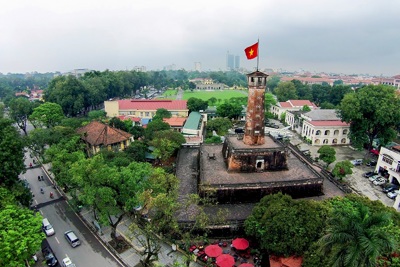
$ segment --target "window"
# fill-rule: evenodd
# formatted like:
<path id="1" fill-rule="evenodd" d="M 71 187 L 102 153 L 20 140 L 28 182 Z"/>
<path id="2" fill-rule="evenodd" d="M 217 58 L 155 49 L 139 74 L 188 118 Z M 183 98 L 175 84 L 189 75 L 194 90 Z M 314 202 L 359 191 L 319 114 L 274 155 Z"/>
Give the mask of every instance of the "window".
<path id="1" fill-rule="evenodd" d="M 328 144 L 328 139 L 324 139 L 323 142 L 323 144 Z"/>
<path id="2" fill-rule="evenodd" d="M 334 133 L 335 137 L 337 135 L 339 135 L 339 130 L 335 130 Z"/>
<path id="3" fill-rule="evenodd" d="M 349 134 L 348 133 L 348 129 L 344 129 L 343 131 L 343 135 Z"/>
<path id="4" fill-rule="evenodd" d="M 382 161 L 387 163 L 391 165 L 393 162 L 393 158 L 390 156 L 386 154 L 383 154 Z"/>
<path id="5" fill-rule="evenodd" d="M 332 144 L 337 144 L 338 140 L 335 138 L 334 140 L 333 138 Z"/>
<path id="6" fill-rule="evenodd" d="M 330 131 L 328 130 L 326 130 L 325 133 L 325 135 L 330 135 Z"/>
<path id="7" fill-rule="evenodd" d="M 318 129 L 316 132 L 316 135 L 320 135 L 321 133 L 320 129 L 319 131 Z"/>
<path id="8" fill-rule="evenodd" d="M 346 143 L 346 139 L 344 138 L 342 138 L 341 141 L 342 144 L 345 144 Z"/>
<path id="9" fill-rule="evenodd" d="M 316 139 L 315 142 L 315 144 L 320 144 L 320 140 L 318 139 Z"/>
<path id="10" fill-rule="evenodd" d="M 149 112 L 145 112 L 145 116 L 148 117 L 149 116 Z"/>

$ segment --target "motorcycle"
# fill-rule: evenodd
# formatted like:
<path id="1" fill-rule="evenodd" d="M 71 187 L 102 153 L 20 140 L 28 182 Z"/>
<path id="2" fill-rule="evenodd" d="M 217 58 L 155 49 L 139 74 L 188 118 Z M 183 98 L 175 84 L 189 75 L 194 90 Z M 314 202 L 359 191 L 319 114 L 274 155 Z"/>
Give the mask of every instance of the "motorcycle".
<path id="1" fill-rule="evenodd" d="M 50 198 L 54 198 L 53 192 L 50 192 Z"/>
<path id="2" fill-rule="evenodd" d="M 40 191 L 43 195 L 44 193 L 44 189 L 42 188 L 40 188 Z"/>

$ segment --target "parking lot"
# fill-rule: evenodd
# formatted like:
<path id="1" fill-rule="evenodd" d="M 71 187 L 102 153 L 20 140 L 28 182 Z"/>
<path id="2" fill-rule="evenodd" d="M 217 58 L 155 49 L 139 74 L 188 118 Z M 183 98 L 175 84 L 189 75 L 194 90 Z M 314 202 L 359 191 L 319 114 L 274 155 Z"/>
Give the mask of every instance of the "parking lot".
<path id="1" fill-rule="evenodd" d="M 381 186 L 377 186 L 370 182 L 368 178 L 363 177 L 363 174 L 370 171 L 374 171 L 375 167 L 370 167 L 363 164 L 358 166 L 354 166 L 352 170 L 353 174 L 347 176 L 343 179 L 348 182 L 351 188 L 356 192 L 367 197 L 372 200 L 380 200 L 384 204 L 391 207 L 394 205 L 394 200 L 387 197 L 386 193 L 383 192 Z M 376 159 L 376 157 L 366 152 L 366 150 L 360 151 L 356 150 L 349 146 L 335 146 L 336 156 L 336 161 L 329 166 L 331 170 L 337 162 L 345 160 L 350 161 L 356 159 L 368 159 L 366 160 Z M 311 146 L 303 142 L 298 134 L 293 133 L 293 136 L 290 141 L 293 144 L 299 146 L 300 150 L 305 151 L 309 151 L 312 158 L 318 157 L 318 152 L 317 152 L 320 147 L 316 146 Z"/>

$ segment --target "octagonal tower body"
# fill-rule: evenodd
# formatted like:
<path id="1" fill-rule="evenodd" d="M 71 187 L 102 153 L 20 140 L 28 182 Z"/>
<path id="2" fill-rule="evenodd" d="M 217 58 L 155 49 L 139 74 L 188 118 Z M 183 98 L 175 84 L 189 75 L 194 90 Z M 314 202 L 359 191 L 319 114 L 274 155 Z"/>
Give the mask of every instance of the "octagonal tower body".
<path id="1" fill-rule="evenodd" d="M 249 92 L 248 93 L 248 100 L 246 118 L 245 131 L 243 141 L 246 145 L 263 145 L 265 142 L 264 120 L 265 114 L 264 101 L 265 103 L 265 92 L 267 79 L 268 75 L 260 71 L 256 71 L 247 75 Z"/>

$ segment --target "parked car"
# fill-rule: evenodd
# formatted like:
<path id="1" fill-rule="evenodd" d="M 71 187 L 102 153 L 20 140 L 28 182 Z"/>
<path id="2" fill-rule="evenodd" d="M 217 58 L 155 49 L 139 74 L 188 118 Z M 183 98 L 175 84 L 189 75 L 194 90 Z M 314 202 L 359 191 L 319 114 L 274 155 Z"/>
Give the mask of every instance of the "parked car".
<path id="1" fill-rule="evenodd" d="M 368 178 L 370 182 L 371 181 L 372 182 L 382 176 L 378 175 L 375 175 L 373 176 L 372 176 Z"/>
<path id="2" fill-rule="evenodd" d="M 384 184 L 383 191 L 384 192 L 386 193 L 391 192 L 397 190 L 399 190 L 399 185 L 391 184 L 393 183 L 389 183 L 385 185 Z"/>
<path id="3" fill-rule="evenodd" d="M 69 257 L 67 257 L 63 259 L 61 263 L 61 266 L 66 267 L 75 267 L 77 266 L 73 263 L 72 262 Z"/>
<path id="4" fill-rule="evenodd" d="M 383 185 L 387 183 L 387 180 L 385 178 L 381 177 L 378 178 L 373 181 L 374 186 L 375 185 Z"/>
<path id="5" fill-rule="evenodd" d="M 243 134 L 244 132 L 243 128 L 237 128 L 234 130 L 236 134 Z"/>
<path id="6" fill-rule="evenodd" d="M 366 178 L 368 178 L 372 176 L 376 175 L 376 173 L 371 171 L 369 172 L 367 172 L 362 175 Z"/>
<path id="7" fill-rule="evenodd" d="M 54 229 L 50 223 L 47 218 L 44 218 L 42 221 L 42 228 L 46 235 L 46 236 L 50 236 L 55 234 L 55 233 Z"/>
<path id="8" fill-rule="evenodd" d="M 387 193 L 387 197 L 391 199 L 395 199 L 397 196 L 399 192 L 398 190 L 395 190 Z"/>
<path id="9" fill-rule="evenodd" d="M 371 166 L 372 167 L 377 165 L 377 161 L 373 160 L 372 160 L 365 165 L 367 166 Z"/>
<path id="10" fill-rule="evenodd" d="M 279 127 L 279 126 L 273 123 L 265 123 L 265 126 L 268 127 L 278 129 Z"/>
<path id="11" fill-rule="evenodd" d="M 363 161 L 363 159 L 356 159 L 349 161 L 355 166 L 357 166 L 362 165 Z"/>
<path id="12" fill-rule="evenodd" d="M 71 230 L 64 232 L 64 235 L 69 244 L 73 247 L 75 247 L 81 244 L 79 239 L 76 235 L 72 230 Z"/>
<path id="13" fill-rule="evenodd" d="M 42 243 L 42 253 L 48 267 L 49 266 L 57 266 L 58 262 L 58 261 L 49 244 L 47 241 L 48 240 L 43 240 Z"/>

